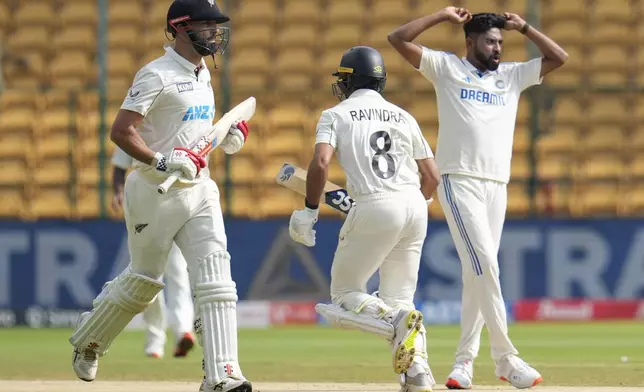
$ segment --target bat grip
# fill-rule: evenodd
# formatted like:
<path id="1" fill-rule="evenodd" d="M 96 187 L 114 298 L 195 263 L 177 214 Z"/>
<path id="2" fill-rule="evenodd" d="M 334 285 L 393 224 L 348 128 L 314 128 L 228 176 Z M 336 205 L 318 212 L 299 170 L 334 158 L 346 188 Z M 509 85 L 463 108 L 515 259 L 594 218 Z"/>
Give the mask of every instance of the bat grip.
<path id="1" fill-rule="evenodd" d="M 178 178 L 178 175 L 173 174 L 168 177 L 164 182 L 157 187 L 157 189 L 158 193 L 162 195 L 165 194 Z"/>

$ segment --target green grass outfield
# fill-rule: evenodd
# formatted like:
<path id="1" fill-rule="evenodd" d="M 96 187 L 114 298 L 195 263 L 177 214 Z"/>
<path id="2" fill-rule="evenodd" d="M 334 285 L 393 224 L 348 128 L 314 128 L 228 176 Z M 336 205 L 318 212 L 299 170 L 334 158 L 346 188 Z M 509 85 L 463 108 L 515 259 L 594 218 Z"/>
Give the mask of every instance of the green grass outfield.
<path id="1" fill-rule="evenodd" d="M 391 369 L 389 348 L 384 341 L 364 333 L 315 326 L 279 328 L 263 330 L 241 330 L 239 334 L 241 363 L 246 376 L 256 382 L 359 382 L 396 383 L 397 379 Z M 644 323 L 616 323 L 575 324 L 515 324 L 510 327 L 510 334 L 522 357 L 541 372 L 545 380 L 544 385 L 597 386 L 644 386 Z M 71 380 L 75 378 L 71 368 L 71 347 L 67 341 L 71 331 L 60 329 L 22 329 L 0 329 L 0 380 Z M 158 360 L 145 358 L 143 354 L 143 332 L 123 332 L 112 347 L 108 355 L 102 358 L 99 373 L 99 380 L 168 381 L 188 381 L 197 382 L 202 378 L 199 349 L 193 352 L 188 358 L 176 359 L 171 357 L 172 346 L 166 348 L 166 358 Z M 458 326 L 428 326 L 428 351 L 430 363 L 438 383 L 442 383 L 450 370 L 459 334 Z M 480 356 L 476 362 L 475 381 L 476 385 L 504 385 L 494 377 L 494 368 L 489 356 L 489 345 L 484 335 Z"/>

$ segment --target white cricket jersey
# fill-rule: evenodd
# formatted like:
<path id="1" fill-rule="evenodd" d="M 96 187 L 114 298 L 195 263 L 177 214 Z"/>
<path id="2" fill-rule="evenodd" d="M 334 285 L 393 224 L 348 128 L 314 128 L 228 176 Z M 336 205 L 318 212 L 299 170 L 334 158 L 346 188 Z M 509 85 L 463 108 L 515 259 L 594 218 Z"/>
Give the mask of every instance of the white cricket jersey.
<path id="1" fill-rule="evenodd" d="M 139 70 L 121 108 L 142 114 L 145 118 L 137 130 L 149 148 L 164 155 L 169 154 L 174 147 L 190 148 L 205 134 L 212 128 L 215 115 L 215 99 L 211 84 L 210 73 L 204 61 L 198 67 L 175 52 L 173 48 L 168 46 L 165 55 L 149 63 Z M 135 167 L 148 176 L 166 178 L 163 174 L 157 172 L 155 168 L 135 160 Z M 195 182 L 209 178 L 209 169 L 203 168 Z"/>
<path id="2" fill-rule="evenodd" d="M 318 123 L 316 133 L 316 143 L 327 143 L 334 147 L 340 164 L 344 170 L 347 180 L 347 190 L 353 198 L 377 193 L 394 192 L 401 192 L 411 189 L 420 189 L 420 178 L 418 168 L 415 160 L 433 158 L 433 154 L 420 129 L 416 120 L 406 111 L 388 102 L 378 93 L 372 90 L 363 89 L 355 91 L 351 96 L 334 107 L 323 111 Z"/>
<path id="3" fill-rule="evenodd" d="M 439 130 L 436 151 L 436 161 L 441 174 L 460 174 L 508 183 L 510 176 L 513 138 L 519 99 L 521 92 L 532 85 L 540 84 L 541 58 L 537 58 L 527 62 L 509 63 L 501 63 L 496 71 L 481 73 L 464 58 L 460 58 L 453 54 L 424 48 L 419 70 L 424 76 L 434 84 L 437 98 L 439 122 Z"/>

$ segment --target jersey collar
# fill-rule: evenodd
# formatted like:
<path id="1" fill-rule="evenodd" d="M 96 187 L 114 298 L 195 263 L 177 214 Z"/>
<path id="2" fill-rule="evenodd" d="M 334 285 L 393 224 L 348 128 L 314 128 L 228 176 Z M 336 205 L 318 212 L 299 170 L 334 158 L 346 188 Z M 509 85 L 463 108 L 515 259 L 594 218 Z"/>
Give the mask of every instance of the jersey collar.
<path id="1" fill-rule="evenodd" d="M 498 70 L 492 71 L 481 72 L 464 57 L 462 57 L 461 60 L 462 62 L 468 70 L 472 73 L 473 73 L 482 78 L 490 74 L 498 74 Z"/>
<path id="2" fill-rule="evenodd" d="M 166 54 L 178 63 L 193 75 L 194 75 L 196 70 L 200 71 L 206 67 L 205 61 L 202 59 L 200 65 L 196 66 L 192 63 L 184 58 L 176 52 L 172 46 L 166 46 L 165 48 Z"/>
<path id="3" fill-rule="evenodd" d="M 370 89 L 360 89 L 355 91 L 355 92 L 351 94 L 350 98 L 362 97 L 363 96 L 376 97 L 383 98 L 382 95 L 375 91 Z"/>

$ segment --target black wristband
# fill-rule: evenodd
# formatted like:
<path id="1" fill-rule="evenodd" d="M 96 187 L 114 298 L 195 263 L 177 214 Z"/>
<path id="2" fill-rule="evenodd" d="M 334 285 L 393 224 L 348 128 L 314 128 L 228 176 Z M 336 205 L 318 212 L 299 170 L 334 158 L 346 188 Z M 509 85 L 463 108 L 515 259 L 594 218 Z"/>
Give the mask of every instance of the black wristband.
<path id="1" fill-rule="evenodd" d="M 306 198 L 305 199 L 305 207 L 311 209 L 315 210 L 318 209 L 319 205 L 320 204 L 316 205 L 310 204 Z"/>
<path id="2" fill-rule="evenodd" d="M 530 27 L 531 26 L 527 23 L 523 24 L 525 25 L 518 31 L 522 34 L 526 34 L 528 30 Z"/>

